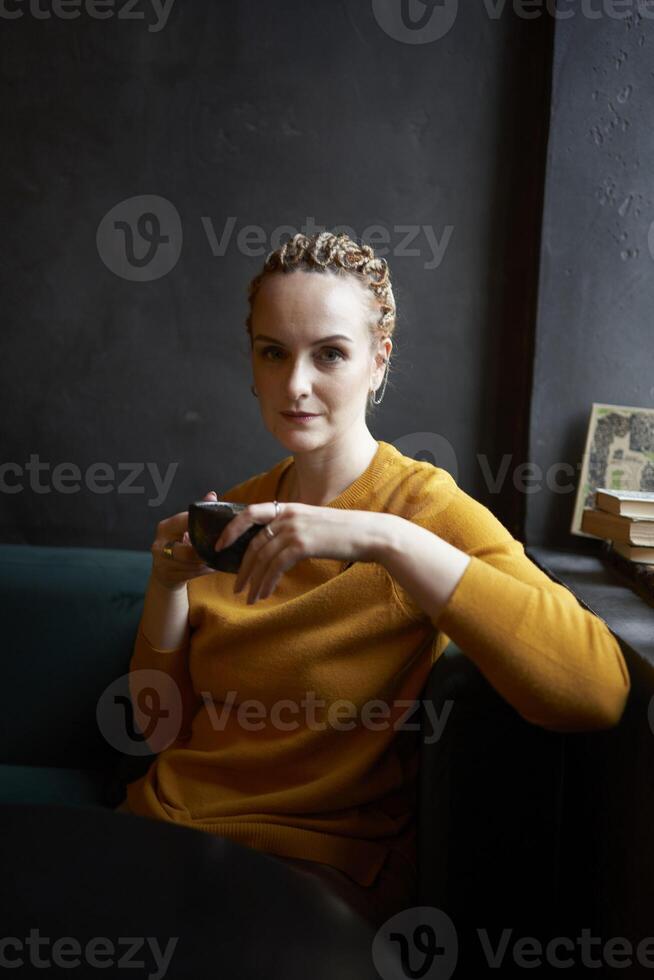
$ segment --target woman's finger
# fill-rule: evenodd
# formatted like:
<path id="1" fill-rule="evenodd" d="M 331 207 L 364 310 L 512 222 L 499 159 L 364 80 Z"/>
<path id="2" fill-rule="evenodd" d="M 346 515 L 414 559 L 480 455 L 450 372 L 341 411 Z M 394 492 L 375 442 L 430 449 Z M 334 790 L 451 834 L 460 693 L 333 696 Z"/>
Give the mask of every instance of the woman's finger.
<path id="1" fill-rule="evenodd" d="M 253 571 L 248 604 L 253 604 L 259 598 L 263 599 L 272 593 L 282 575 L 295 565 L 300 558 L 299 554 L 293 549 L 292 545 L 283 543 L 278 541 L 276 549 L 268 553 L 264 564 L 257 563 Z"/>
<path id="2" fill-rule="evenodd" d="M 266 542 L 272 544 L 275 539 L 271 539 L 265 534 L 265 530 L 263 530 L 251 540 L 245 552 L 234 584 L 234 594 L 240 592 L 248 578 L 259 558 L 261 552 L 266 546 Z"/>
<path id="3" fill-rule="evenodd" d="M 159 522 L 157 527 L 158 537 L 162 537 L 166 540 L 181 540 L 184 533 L 188 528 L 188 510 L 174 515 Z"/>
<path id="4" fill-rule="evenodd" d="M 217 539 L 215 546 L 216 551 L 228 547 L 250 528 L 254 525 L 264 526 L 279 516 L 275 511 L 274 502 L 264 502 L 255 504 L 251 504 L 229 521 Z"/>
<path id="5" fill-rule="evenodd" d="M 180 539 L 171 539 L 169 540 L 174 541 L 173 548 L 174 561 L 186 564 L 202 564 L 204 563 L 194 548 L 190 543 L 186 543 Z M 168 557 L 163 555 L 163 547 L 168 542 L 162 542 L 159 550 L 159 554 L 162 560 L 169 561 Z"/>

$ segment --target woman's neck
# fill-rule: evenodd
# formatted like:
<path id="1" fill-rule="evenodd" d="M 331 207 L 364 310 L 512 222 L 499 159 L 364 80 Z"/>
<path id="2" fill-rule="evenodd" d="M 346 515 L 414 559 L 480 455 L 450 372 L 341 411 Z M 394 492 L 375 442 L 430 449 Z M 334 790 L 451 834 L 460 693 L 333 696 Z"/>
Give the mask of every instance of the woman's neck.
<path id="1" fill-rule="evenodd" d="M 282 500 L 289 502 L 300 502 L 315 506 L 324 506 L 342 493 L 363 474 L 378 451 L 379 445 L 371 436 L 371 441 L 362 446 L 354 455 L 348 453 L 347 458 L 332 457 L 328 470 L 324 465 L 307 465 L 307 461 L 295 458 L 284 474 Z"/>

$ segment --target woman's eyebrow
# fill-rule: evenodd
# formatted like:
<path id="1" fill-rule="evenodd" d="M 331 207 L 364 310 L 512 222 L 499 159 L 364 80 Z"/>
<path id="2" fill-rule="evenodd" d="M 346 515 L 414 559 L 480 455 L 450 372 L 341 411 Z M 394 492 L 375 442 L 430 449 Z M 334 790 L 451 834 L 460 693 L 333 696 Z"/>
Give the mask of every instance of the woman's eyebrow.
<path id="1" fill-rule="evenodd" d="M 332 340 L 341 339 L 353 343 L 352 339 L 346 335 L 336 334 L 337 335 L 332 335 L 313 342 L 310 346 L 315 346 Z M 259 334 L 253 340 L 261 340 L 275 343 L 284 346 L 282 342 L 273 337 L 267 335 Z"/>

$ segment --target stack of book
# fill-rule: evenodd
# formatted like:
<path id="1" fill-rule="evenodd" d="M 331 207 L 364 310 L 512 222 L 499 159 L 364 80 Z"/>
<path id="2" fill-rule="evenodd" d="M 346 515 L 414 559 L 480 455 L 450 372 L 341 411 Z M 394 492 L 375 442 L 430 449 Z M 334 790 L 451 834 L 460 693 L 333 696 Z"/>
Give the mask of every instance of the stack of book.
<path id="1" fill-rule="evenodd" d="M 599 488 L 595 491 L 594 508 L 584 508 L 582 517 L 581 530 L 586 533 L 604 539 L 616 553 L 631 562 L 654 565 L 654 492 L 621 490 Z"/>

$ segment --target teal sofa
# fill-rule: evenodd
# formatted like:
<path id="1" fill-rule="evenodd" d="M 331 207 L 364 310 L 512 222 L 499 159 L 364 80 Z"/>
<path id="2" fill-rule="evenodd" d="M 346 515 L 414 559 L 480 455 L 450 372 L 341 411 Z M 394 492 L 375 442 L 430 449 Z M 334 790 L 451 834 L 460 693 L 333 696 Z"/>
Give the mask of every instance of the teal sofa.
<path id="1" fill-rule="evenodd" d="M 0 544 L 0 592 L 6 629 L 0 698 L 2 733 L 0 763 L 0 802 L 66 803 L 115 807 L 123 798 L 125 783 L 146 769 L 154 756 L 128 756 L 110 744 L 99 728 L 96 716 L 98 702 L 109 685 L 127 672 L 151 566 L 150 552 L 88 548 L 62 548 Z"/>

